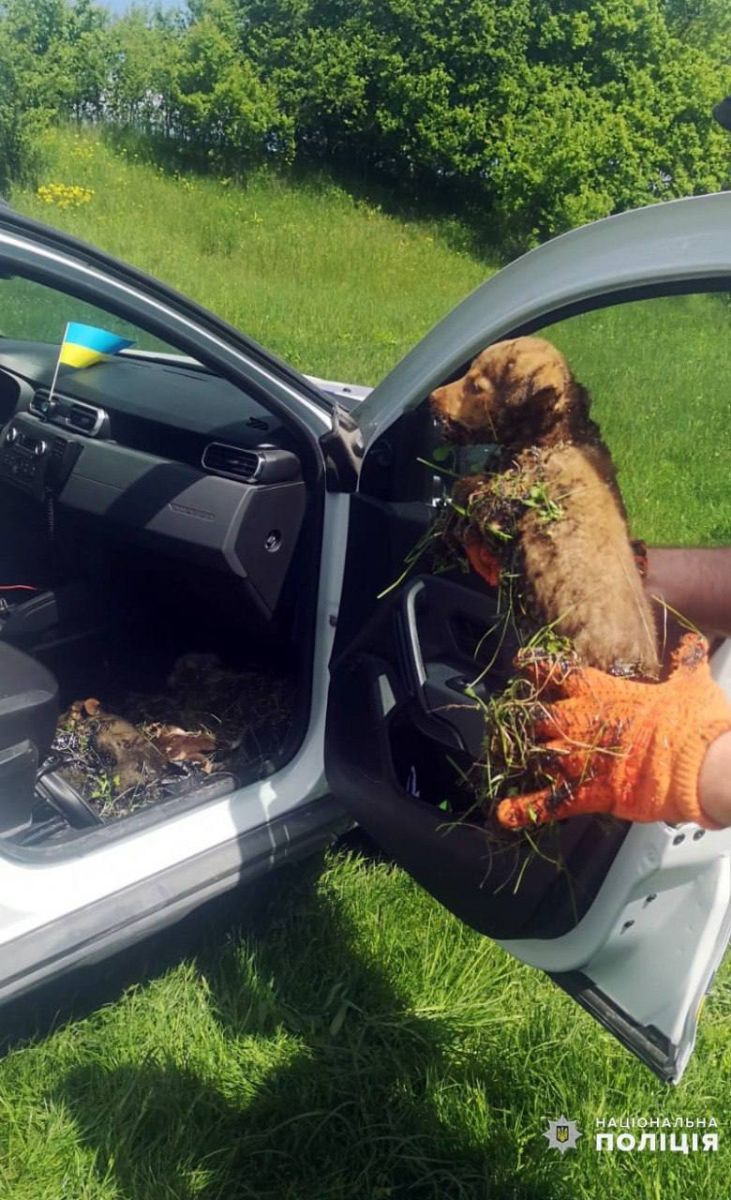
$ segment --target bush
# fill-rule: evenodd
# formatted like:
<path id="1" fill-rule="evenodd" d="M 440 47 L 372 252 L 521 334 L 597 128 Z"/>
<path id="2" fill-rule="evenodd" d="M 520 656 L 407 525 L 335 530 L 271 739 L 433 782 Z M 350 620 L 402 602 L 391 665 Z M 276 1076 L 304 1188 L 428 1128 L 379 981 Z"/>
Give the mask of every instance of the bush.
<path id="1" fill-rule="evenodd" d="M 492 243 L 514 250 L 576 225 L 639 204 L 717 189 L 729 183 L 729 138 L 712 120 L 712 104 L 731 89 L 731 70 L 726 61 L 731 12 L 728 0 L 189 0 L 188 14 L 139 8 L 112 22 L 88 0 L 0 0 L 0 183 L 28 169 L 34 131 L 55 114 L 100 119 L 164 140 L 170 156 L 240 173 L 259 161 L 327 162 L 386 180 L 420 198 L 443 198 Z"/>
<path id="2" fill-rule="evenodd" d="M 0 7 L 0 185 L 5 191 L 13 181 L 24 179 L 35 171 L 40 160 L 39 134 L 55 117 L 68 115 L 87 116 L 98 114 L 108 74 L 108 46 L 105 13 L 86 0 L 76 0 L 73 7 L 65 0 L 6 0 Z"/>
<path id="3" fill-rule="evenodd" d="M 226 36 L 226 29 L 206 15 L 189 28 L 181 39 L 169 99 L 172 123 L 177 135 L 222 166 L 249 167 L 271 150 L 287 161 L 292 156 L 292 122 L 280 112 L 275 90 L 260 80 L 252 63 L 237 53 L 234 40 Z"/>
<path id="4" fill-rule="evenodd" d="M 38 160 L 37 138 L 53 111 L 28 101 L 22 64 L 18 59 L 12 39 L 8 38 L 5 29 L 0 24 L 0 191 L 6 194 L 12 182 L 29 178 Z"/>
<path id="5" fill-rule="evenodd" d="M 728 138 L 712 123 L 712 103 L 731 88 L 731 72 L 721 61 L 721 42 L 689 36 L 689 28 L 706 30 L 721 11 L 716 0 L 694 0 L 692 15 L 656 0 L 463 0 L 235 0 L 239 45 L 277 89 L 281 105 L 293 121 L 300 155 L 356 160 L 371 170 L 465 198 L 502 241 L 527 244 L 585 221 L 654 200 L 721 188 L 729 179 Z"/>

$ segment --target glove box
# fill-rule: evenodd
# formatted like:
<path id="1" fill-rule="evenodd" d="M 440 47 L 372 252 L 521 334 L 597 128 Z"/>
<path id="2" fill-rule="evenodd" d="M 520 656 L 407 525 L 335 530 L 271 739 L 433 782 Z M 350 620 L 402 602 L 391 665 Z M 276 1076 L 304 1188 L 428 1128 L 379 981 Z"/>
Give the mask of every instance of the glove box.
<path id="1" fill-rule="evenodd" d="M 55 679 L 41 664 L 10 645 L 0 642 L 0 836 L 14 832 L 29 822 L 34 801 L 34 788 L 38 764 L 48 752 L 54 735 L 58 713 L 58 688 Z"/>

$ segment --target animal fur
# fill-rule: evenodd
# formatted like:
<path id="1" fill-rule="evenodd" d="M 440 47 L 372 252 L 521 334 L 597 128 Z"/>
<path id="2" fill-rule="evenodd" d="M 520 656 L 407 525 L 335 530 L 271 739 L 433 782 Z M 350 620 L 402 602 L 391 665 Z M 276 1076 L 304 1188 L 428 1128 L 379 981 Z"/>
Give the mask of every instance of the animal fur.
<path id="1" fill-rule="evenodd" d="M 129 722 L 120 716 L 105 711 L 98 700 L 90 698 L 84 701 L 75 701 L 61 720 L 62 725 L 78 725 L 82 722 L 88 725 L 91 745 L 104 762 L 109 765 L 116 781 L 117 788 L 121 792 L 158 779 L 163 773 L 167 765 L 163 754 Z"/>
<path id="2" fill-rule="evenodd" d="M 463 444 L 495 443 L 501 448 L 496 475 L 469 477 L 458 481 L 453 498 L 470 513 L 475 502 L 495 499 L 495 539 L 489 537 L 490 522 L 480 521 L 481 537 L 487 528 L 492 551 L 505 553 L 500 526 L 500 505 L 517 496 L 515 481 L 536 487 L 557 506 L 558 518 L 547 520 L 545 510 L 518 502 L 516 523 L 509 536 L 518 542 L 520 568 L 536 627 L 551 624 L 557 633 L 570 640 L 582 663 L 610 671 L 656 677 L 659 671 L 656 629 L 629 539 L 626 516 L 612 459 L 596 425 L 589 417 L 589 394 L 573 377 L 565 359 L 555 347 L 541 338 L 525 337 L 496 343 L 478 355 L 463 378 L 435 390 L 430 398 L 432 409 L 442 425 L 446 440 Z"/>

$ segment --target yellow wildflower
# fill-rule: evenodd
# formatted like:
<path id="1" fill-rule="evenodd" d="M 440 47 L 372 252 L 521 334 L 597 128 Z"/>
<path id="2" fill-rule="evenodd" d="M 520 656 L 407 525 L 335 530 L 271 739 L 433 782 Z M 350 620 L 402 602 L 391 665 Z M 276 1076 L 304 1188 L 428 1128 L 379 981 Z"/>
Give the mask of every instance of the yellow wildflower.
<path id="1" fill-rule="evenodd" d="M 88 187 L 54 182 L 39 186 L 36 193 L 39 199 L 45 203 L 54 205 L 63 210 L 70 208 L 78 208 L 90 202 L 94 194 L 94 190 Z"/>

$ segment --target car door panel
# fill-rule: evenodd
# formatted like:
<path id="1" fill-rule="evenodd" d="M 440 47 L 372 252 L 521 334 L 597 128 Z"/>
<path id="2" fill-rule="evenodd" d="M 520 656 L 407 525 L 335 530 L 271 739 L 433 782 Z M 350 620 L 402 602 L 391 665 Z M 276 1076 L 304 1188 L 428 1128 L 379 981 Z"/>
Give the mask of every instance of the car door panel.
<path id="1" fill-rule="evenodd" d="M 495 622 L 495 599 L 482 584 L 467 576 L 456 579 L 419 575 L 377 600 L 377 588 L 398 577 L 405 543 L 434 516 L 432 508 L 415 500 L 409 508 L 409 537 L 403 537 L 404 505 L 353 496 L 343 607 L 351 612 L 359 605 L 360 620 L 340 622 L 332 665 L 325 764 L 330 788 L 367 832 L 432 894 L 469 925 L 495 938 L 555 938 L 573 927 L 588 908 L 628 829 L 627 823 L 583 818 L 557 823 L 537 838 L 538 853 L 523 839 L 507 837 L 497 846 L 485 835 L 471 795 L 460 796 L 459 780 L 481 754 L 481 708 L 464 693 L 463 686 L 482 674 L 477 690 L 483 701 L 501 690 L 510 668 L 512 648 L 484 635 Z M 451 814 L 438 806 L 446 801 L 453 807 Z"/>
<path id="2" fill-rule="evenodd" d="M 638 825 L 584 815 L 532 833 L 538 854 L 524 838 L 511 835 L 497 847 L 466 806 L 452 803 L 450 813 L 439 806 L 458 795 L 460 776 L 480 754 L 480 713 L 461 690 L 470 675 L 479 676 L 495 647 L 484 641 L 476 661 L 477 635 L 494 625 L 494 598 L 479 582 L 417 575 L 379 601 L 371 598 L 371 615 L 347 646 L 341 641 L 331 664 L 326 766 L 330 790 L 377 843 L 422 886 L 466 924 L 495 939 L 516 958 L 542 969 L 663 1080 L 678 1082 L 692 1051 L 701 1003 L 725 950 L 731 928 L 731 831 L 710 834 L 694 826 Z M 387 509 L 358 496 L 352 497 L 360 546 L 376 507 L 382 547 L 399 545 L 399 537 L 383 538 Z M 504 645 L 475 689 L 484 701 L 501 689 L 512 651 Z M 713 662 L 716 676 L 727 685 L 731 670 L 731 654 L 726 643 Z M 398 524 L 398 505 L 390 515 Z"/>
<path id="3" fill-rule="evenodd" d="M 495 657 L 488 671 L 476 650 L 475 617 L 487 634 L 495 611 L 492 596 L 473 575 L 436 579 L 427 555 L 403 575 L 415 539 L 406 535 L 398 506 L 423 504 L 422 536 L 434 512 L 427 488 L 419 493 L 413 464 L 434 462 L 434 441 L 425 436 L 428 392 L 458 375 L 476 352 L 497 339 L 532 332 L 566 316 L 643 297 L 728 288 L 731 269 L 730 194 L 681 201 L 624 214 L 571 233 L 530 253 L 472 294 L 390 373 L 355 413 L 365 447 L 358 492 L 351 500 L 351 530 L 358 534 L 349 548 L 332 674 L 326 765 L 332 791 L 371 835 L 443 905 L 522 961 L 543 970 L 663 1080 L 678 1082 L 692 1053 L 701 1003 L 727 946 L 731 924 L 731 830 L 711 832 L 692 825 L 634 824 L 583 816 L 529 832 L 538 854 L 523 833 L 497 843 L 459 796 L 461 776 L 482 756 L 480 711 L 469 707 L 463 684 L 482 674 L 479 699 L 488 704 L 507 676 L 511 648 L 481 643 Z M 724 645 L 713 660 L 714 673 L 731 697 L 731 651 Z"/>

